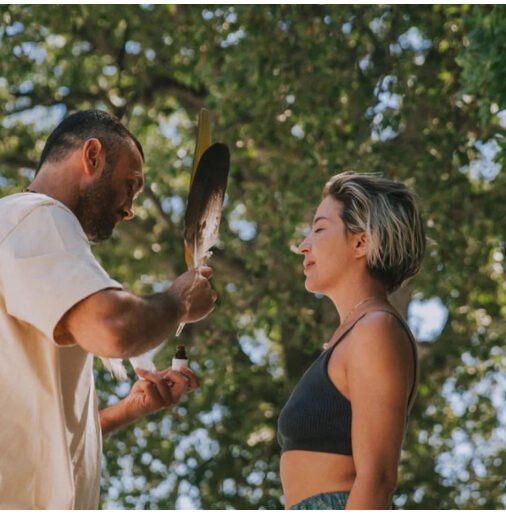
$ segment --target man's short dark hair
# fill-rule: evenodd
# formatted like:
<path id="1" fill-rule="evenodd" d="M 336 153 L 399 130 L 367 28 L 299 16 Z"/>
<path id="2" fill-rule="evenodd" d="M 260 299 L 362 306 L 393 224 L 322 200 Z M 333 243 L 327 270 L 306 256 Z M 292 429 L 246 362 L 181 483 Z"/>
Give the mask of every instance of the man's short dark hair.
<path id="1" fill-rule="evenodd" d="M 121 122 L 118 118 L 103 111 L 97 110 L 86 110 L 77 112 L 67 117 L 53 130 L 44 147 L 36 170 L 36 174 L 46 161 L 58 161 L 62 159 L 70 152 L 80 146 L 88 139 L 95 138 L 100 140 L 104 148 L 107 164 L 112 166 L 116 163 L 119 143 L 127 139 L 132 139 L 144 160 L 144 154 L 141 144 Z"/>

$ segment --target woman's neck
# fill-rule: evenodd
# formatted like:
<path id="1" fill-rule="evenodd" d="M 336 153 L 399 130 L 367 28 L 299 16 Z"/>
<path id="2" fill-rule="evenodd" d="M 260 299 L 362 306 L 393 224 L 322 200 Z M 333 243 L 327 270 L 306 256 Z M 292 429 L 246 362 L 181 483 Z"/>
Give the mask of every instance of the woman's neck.
<path id="1" fill-rule="evenodd" d="M 360 309 L 368 303 L 374 300 L 383 301 L 387 301 L 387 293 L 383 284 L 369 276 L 365 278 L 347 279 L 346 284 L 342 284 L 327 295 L 334 303 L 342 325 L 352 319 Z"/>

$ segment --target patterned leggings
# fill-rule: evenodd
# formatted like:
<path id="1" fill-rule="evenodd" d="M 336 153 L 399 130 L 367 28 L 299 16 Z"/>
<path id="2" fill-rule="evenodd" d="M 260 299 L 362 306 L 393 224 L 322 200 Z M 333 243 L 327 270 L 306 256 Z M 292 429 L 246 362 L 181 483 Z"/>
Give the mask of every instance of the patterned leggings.
<path id="1" fill-rule="evenodd" d="M 349 494 L 348 492 L 330 492 L 328 493 L 323 493 L 307 498 L 289 508 L 292 510 L 344 510 Z"/>

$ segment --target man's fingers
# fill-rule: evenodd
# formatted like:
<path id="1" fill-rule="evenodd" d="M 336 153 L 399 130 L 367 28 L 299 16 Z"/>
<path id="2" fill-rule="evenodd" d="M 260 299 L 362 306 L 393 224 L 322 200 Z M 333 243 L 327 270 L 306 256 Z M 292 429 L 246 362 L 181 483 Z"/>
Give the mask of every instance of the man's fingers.
<path id="1" fill-rule="evenodd" d="M 147 371 L 142 369 L 143 368 L 136 367 L 138 368 L 134 368 L 134 372 L 140 377 L 144 379 L 145 374 L 149 373 L 151 373 Z"/>
<path id="2" fill-rule="evenodd" d="M 203 276 L 207 279 L 209 279 L 212 277 L 213 273 L 213 272 L 212 268 L 206 265 L 204 265 L 197 268 L 198 273 Z"/>
<path id="3" fill-rule="evenodd" d="M 132 391 L 135 391 L 136 395 L 142 397 L 142 406 L 144 409 L 141 414 L 142 415 L 148 414 L 158 410 L 166 406 L 155 384 L 148 380 L 139 380 L 133 385 Z"/>
<path id="4" fill-rule="evenodd" d="M 188 376 L 182 374 L 182 372 L 176 371 L 171 369 L 167 369 L 163 374 L 163 378 L 172 382 L 174 387 L 174 388 L 178 387 L 185 391 L 190 385 L 190 381 Z"/>
<path id="5" fill-rule="evenodd" d="M 190 391 L 193 391 L 199 388 L 199 382 L 197 377 L 192 371 L 187 368 L 183 367 L 180 371 L 188 380 L 189 385 L 188 387 Z"/>
<path id="6" fill-rule="evenodd" d="M 162 375 L 137 368 L 135 371 L 141 377 L 147 381 L 151 382 L 156 388 L 164 404 L 168 406 L 173 403 L 173 396 L 171 390 L 171 383 L 164 379 Z"/>
<path id="7" fill-rule="evenodd" d="M 193 391 L 198 388 L 198 381 L 194 373 L 189 368 L 182 368 L 181 371 L 177 371 L 170 369 L 165 370 L 164 374 L 164 378 L 169 379 L 174 383 L 172 390 L 173 397 L 176 403 L 180 398 L 184 393 Z"/>

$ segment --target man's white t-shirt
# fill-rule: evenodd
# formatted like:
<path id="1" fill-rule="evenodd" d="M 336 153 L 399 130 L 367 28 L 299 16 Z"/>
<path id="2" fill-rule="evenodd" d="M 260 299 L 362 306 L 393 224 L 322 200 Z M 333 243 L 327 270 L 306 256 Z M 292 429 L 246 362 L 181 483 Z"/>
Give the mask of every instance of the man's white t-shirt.
<path id="1" fill-rule="evenodd" d="M 78 302 L 96 292 L 108 288 L 121 288 L 120 284 L 109 277 L 94 257 L 84 231 L 74 214 L 60 202 L 41 194 L 21 193 L 0 199 L 0 490 L 0 508 L 15 509 L 94 509 L 98 507 L 100 474 L 101 434 L 92 368 L 93 356 L 77 346 L 58 346 L 53 336 L 54 329 L 64 314 Z"/>

